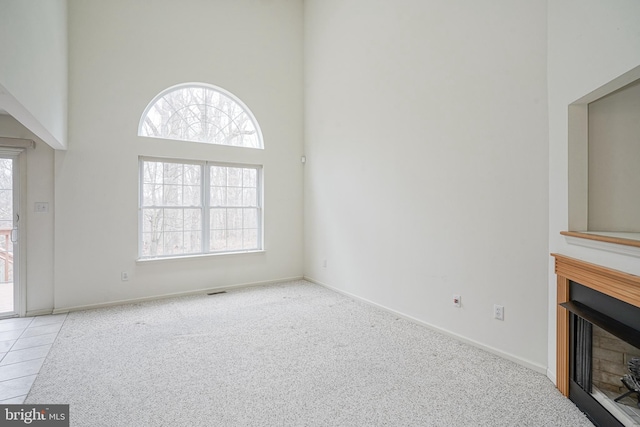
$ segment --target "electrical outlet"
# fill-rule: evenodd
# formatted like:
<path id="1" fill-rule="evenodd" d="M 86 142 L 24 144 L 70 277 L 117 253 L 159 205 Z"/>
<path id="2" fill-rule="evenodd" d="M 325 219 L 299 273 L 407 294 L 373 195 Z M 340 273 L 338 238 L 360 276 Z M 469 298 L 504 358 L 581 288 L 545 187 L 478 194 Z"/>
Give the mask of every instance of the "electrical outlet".
<path id="1" fill-rule="evenodd" d="M 327 261 L 328 260 L 324 259 L 322 265 L 323 268 L 326 268 L 327 266 Z"/>
<path id="2" fill-rule="evenodd" d="M 461 296 L 459 295 L 454 294 L 453 297 L 453 305 L 458 308 L 461 307 Z"/>
<path id="3" fill-rule="evenodd" d="M 34 212 L 39 213 L 47 213 L 49 210 L 49 206 L 48 202 L 36 202 L 34 205 Z"/>
<path id="4" fill-rule="evenodd" d="M 494 304 L 494 308 L 493 310 L 494 314 L 494 318 L 503 321 L 504 319 L 504 306 L 500 305 Z"/>
<path id="5" fill-rule="evenodd" d="M 129 280 L 129 276 L 127 272 L 121 272 L 121 281 L 127 281 Z"/>

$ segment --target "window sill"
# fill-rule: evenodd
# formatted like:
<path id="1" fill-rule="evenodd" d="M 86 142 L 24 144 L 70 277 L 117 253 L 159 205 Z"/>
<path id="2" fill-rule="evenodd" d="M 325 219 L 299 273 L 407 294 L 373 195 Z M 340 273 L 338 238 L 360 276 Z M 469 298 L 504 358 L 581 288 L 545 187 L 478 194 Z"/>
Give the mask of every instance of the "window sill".
<path id="1" fill-rule="evenodd" d="M 136 264 L 145 264 L 158 263 L 170 261 L 185 261 L 201 259 L 206 259 L 215 257 L 219 257 L 236 256 L 242 255 L 263 254 L 267 252 L 264 250 L 253 250 L 249 251 L 228 252 L 222 253 L 199 254 L 180 256 L 161 257 L 153 258 L 140 258 L 136 259 Z"/>
<path id="2" fill-rule="evenodd" d="M 640 233 L 624 232 L 604 232 L 586 231 L 582 232 L 568 231 L 562 231 L 561 234 L 565 237 L 568 244 L 585 247 L 632 256 L 640 257 Z"/>

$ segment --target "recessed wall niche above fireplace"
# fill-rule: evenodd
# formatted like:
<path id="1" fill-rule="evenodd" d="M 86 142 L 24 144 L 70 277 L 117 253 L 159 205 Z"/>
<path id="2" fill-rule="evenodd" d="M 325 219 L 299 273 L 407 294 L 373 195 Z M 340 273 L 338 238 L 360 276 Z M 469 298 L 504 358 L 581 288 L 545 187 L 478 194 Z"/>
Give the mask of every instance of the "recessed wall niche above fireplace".
<path id="1" fill-rule="evenodd" d="M 558 299 L 557 317 L 557 388 L 568 397 L 598 426 L 640 426 L 640 303 L 640 277 L 559 255 L 555 253 Z"/>
<path id="2" fill-rule="evenodd" d="M 561 233 L 569 236 L 567 243 L 590 247 L 597 241 L 640 247 L 640 200 L 637 196 L 637 189 L 640 184 L 640 146 L 638 138 L 640 123 L 637 118 L 640 113 L 640 66 L 632 69 L 572 103 L 568 108 L 568 231 Z"/>

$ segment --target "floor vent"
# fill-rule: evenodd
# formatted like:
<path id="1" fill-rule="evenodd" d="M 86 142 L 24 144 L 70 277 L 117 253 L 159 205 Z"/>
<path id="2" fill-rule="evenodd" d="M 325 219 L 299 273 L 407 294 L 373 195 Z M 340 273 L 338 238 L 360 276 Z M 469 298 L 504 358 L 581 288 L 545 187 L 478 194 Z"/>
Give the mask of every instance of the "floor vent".
<path id="1" fill-rule="evenodd" d="M 227 293 L 226 291 L 217 291 L 219 292 L 215 292 L 207 293 L 207 295 L 215 295 Z"/>

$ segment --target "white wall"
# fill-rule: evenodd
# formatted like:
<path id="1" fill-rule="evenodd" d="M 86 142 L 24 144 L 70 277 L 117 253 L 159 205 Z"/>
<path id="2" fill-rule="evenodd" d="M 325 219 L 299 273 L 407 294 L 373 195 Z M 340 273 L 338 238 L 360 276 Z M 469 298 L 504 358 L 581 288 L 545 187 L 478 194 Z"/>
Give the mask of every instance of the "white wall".
<path id="1" fill-rule="evenodd" d="M 305 175 L 305 274 L 313 279 L 479 343 L 542 371 L 547 363 L 547 254 L 548 170 L 546 66 L 546 1 L 471 1 L 441 2 L 418 0 L 310 0 L 305 2 Z M 505 322 L 492 319 L 493 303 L 505 305 Z M 452 294 L 462 294 L 462 309 L 453 308 Z"/>
<path id="2" fill-rule="evenodd" d="M 26 305 L 27 315 L 50 313 L 53 307 L 54 219 L 54 189 L 53 180 L 54 158 L 54 150 L 28 130 L 13 118 L 7 115 L 0 115 L 0 137 L 33 139 L 36 143 L 35 148 L 26 148 L 26 182 L 22 182 L 22 194 L 26 196 L 24 212 L 20 212 L 21 225 L 26 232 L 26 258 L 19 261 L 26 263 L 26 277 L 22 278 L 26 284 Z M 35 202 L 45 202 L 49 204 L 49 213 L 34 213 L 34 206 Z"/>
<path id="3" fill-rule="evenodd" d="M 548 19 L 548 40 L 549 47 L 548 64 L 549 122 L 550 154 L 549 198 L 549 230 L 550 252 L 559 253 L 635 274 L 640 274 L 640 263 L 638 258 L 596 250 L 568 244 L 559 232 L 568 229 L 568 141 L 568 105 L 606 84 L 619 76 L 640 65 L 640 3 L 634 0 L 560 0 L 549 2 Z M 556 280 L 553 271 L 553 262 L 549 258 L 549 349 L 548 354 L 549 376 L 555 376 L 555 352 Z"/>
<path id="4" fill-rule="evenodd" d="M 302 270 L 302 123 L 302 2 L 286 0 L 259 1 L 249 0 L 130 1 L 75 0 L 69 2 L 70 78 L 70 107 L 69 146 L 67 152 L 56 152 L 56 215 L 55 308 L 59 309 L 301 276 Z M 217 256 L 194 259 L 137 263 L 138 155 L 226 161 L 245 161 L 264 164 L 265 181 L 265 252 L 260 254 Z M 148 102 L 164 88 L 183 82 L 204 82 L 220 86 L 238 96 L 254 113 L 263 131 L 266 149 L 261 151 L 137 137 L 138 121 Z M 119 281 L 122 270 L 131 274 L 128 282 Z"/>
<path id="5" fill-rule="evenodd" d="M 7 111 L 31 131 L 54 148 L 66 148 L 67 133 L 67 0 L 0 0 L 0 108 Z"/>
<path id="6" fill-rule="evenodd" d="M 565 0 L 545 1 L 437 2 L 414 0 L 309 0 L 305 2 L 305 136 L 304 271 L 302 265 L 302 110 L 302 3 L 297 1 L 156 1 L 152 9 L 147 1 L 70 1 L 70 106 L 69 151 L 55 153 L 56 216 L 55 305 L 57 309 L 296 276 L 304 272 L 311 278 L 388 307 L 540 368 L 548 364 L 551 377 L 555 368 L 555 282 L 549 250 L 639 274 L 638 259 L 568 245 L 558 232 L 568 229 L 567 162 L 567 105 L 640 64 L 640 5 L 634 0 Z M 238 161 L 238 152 L 227 148 L 136 137 L 139 116 L 149 100 L 164 88 L 185 81 L 203 81 L 229 89 L 252 108 L 264 132 L 267 150 L 250 154 L 251 160 L 266 165 L 266 253 L 137 264 L 137 156 L 146 155 Z M 0 57 L 25 61 L 23 66 L 0 60 L 0 95 L 4 101 L 21 99 L 21 108 L 34 116 L 39 135 L 50 134 L 47 143 L 64 145 L 64 50 L 61 43 L 65 1 L 0 0 Z M 52 307 L 50 252 L 45 243 L 30 278 L 41 277 L 29 301 L 31 311 Z M 54 84 L 38 86 L 50 108 L 34 103 L 27 82 L 42 82 L 42 55 L 16 56 L 16 45 L 21 51 L 50 52 Z M 50 193 L 49 150 L 36 163 L 44 169 L 31 197 L 47 198 Z M 52 51 L 32 42 L 32 26 L 44 21 L 54 44 Z M 499 322 L 490 318 L 493 303 L 505 304 L 506 321 Z M 50 236 L 49 216 L 32 228 Z M 463 308 L 452 308 L 451 294 L 462 293 Z M 132 280 L 120 283 L 120 271 L 129 271 Z M 36 30 L 35 38 L 49 40 Z"/>

